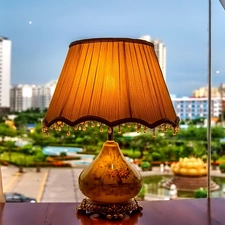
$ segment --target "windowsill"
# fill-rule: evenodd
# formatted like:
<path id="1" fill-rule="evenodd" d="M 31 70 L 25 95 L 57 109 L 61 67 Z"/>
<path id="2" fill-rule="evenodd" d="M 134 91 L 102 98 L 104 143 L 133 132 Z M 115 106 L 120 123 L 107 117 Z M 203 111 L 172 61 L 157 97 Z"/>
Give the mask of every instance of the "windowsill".
<path id="1" fill-rule="evenodd" d="M 0 209 L 2 212 L 0 215 L 0 225 L 15 225 L 19 224 L 26 225 L 67 225 L 102 224 L 113 225 L 117 224 L 142 225 L 161 225 L 165 224 L 174 225 L 187 225 L 191 224 L 202 225 L 225 224 L 225 218 L 224 214 L 225 204 L 225 199 L 221 198 L 214 198 L 210 199 L 199 199 L 181 200 L 159 201 L 141 201 L 140 203 L 143 207 L 143 211 L 130 216 L 125 217 L 123 220 L 113 221 L 108 221 L 97 218 L 93 216 L 90 218 L 89 216 L 78 214 L 76 212 L 76 208 L 80 203 L 10 203 L 0 204 Z"/>

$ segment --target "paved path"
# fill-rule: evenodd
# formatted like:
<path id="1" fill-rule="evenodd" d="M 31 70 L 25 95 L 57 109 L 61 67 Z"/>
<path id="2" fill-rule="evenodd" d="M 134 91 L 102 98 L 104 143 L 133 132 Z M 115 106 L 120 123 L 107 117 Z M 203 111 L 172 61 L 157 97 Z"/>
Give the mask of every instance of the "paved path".
<path id="1" fill-rule="evenodd" d="M 84 196 L 79 189 L 78 184 L 78 179 L 79 175 L 82 170 L 83 169 L 67 168 L 57 168 L 53 169 L 49 169 L 48 177 L 45 186 L 41 200 L 41 202 L 81 202 L 84 197 Z"/>
<path id="2" fill-rule="evenodd" d="M 80 202 L 84 197 L 79 189 L 78 184 L 78 178 L 80 173 L 83 169 L 69 168 L 42 168 L 41 172 L 37 173 L 35 168 L 25 168 L 23 173 L 19 173 L 18 168 L 11 166 L 1 168 L 2 173 L 3 187 L 3 192 L 18 192 L 23 194 L 27 196 L 36 198 L 38 202 Z"/>

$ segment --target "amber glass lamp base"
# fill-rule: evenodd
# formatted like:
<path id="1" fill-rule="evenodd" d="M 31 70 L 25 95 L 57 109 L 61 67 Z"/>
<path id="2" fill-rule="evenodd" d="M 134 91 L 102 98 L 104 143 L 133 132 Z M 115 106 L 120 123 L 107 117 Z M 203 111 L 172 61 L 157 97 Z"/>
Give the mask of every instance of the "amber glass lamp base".
<path id="1" fill-rule="evenodd" d="M 94 161 L 85 168 L 81 173 L 79 177 L 79 187 L 81 191 L 87 198 L 83 200 L 80 206 L 78 206 L 77 211 L 83 213 L 98 213 L 104 215 L 108 220 L 113 218 L 117 219 L 122 218 L 125 214 L 129 214 L 136 211 L 141 211 L 142 208 L 137 202 L 134 198 L 139 192 L 142 186 L 142 179 L 140 174 L 131 163 L 128 162 L 123 155 L 117 143 L 113 141 L 106 141 L 103 146 L 99 154 Z"/>

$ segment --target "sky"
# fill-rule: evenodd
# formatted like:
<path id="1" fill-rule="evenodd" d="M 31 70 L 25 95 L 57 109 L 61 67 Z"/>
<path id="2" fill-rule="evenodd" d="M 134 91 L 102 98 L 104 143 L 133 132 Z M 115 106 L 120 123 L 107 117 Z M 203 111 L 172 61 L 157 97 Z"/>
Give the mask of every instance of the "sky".
<path id="1" fill-rule="evenodd" d="M 191 96 L 193 91 L 198 88 L 208 85 L 208 48 L 209 44 L 208 33 L 208 18 L 209 14 L 208 5 L 208 1 L 198 0 L 127 0 L 26 0 L 0 0 L 0 35 L 9 38 L 12 42 L 12 60 L 11 85 L 24 84 L 34 84 L 41 85 L 58 79 L 68 50 L 69 44 L 73 41 L 86 38 L 105 37 L 117 37 L 138 38 L 144 35 L 149 35 L 154 39 L 160 39 L 166 46 L 167 56 L 166 79 L 167 85 L 170 93 L 179 96 Z M 212 86 L 218 86 L 222 83 L 225 83 L 225 11 L 218 0 L 212 0 Z"/>

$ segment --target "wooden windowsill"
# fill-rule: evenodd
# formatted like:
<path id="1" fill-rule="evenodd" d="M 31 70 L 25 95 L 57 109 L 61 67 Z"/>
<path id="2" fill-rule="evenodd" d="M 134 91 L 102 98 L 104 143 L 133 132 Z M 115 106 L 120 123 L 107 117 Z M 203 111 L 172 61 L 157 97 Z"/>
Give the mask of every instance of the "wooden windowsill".
<path id="1" fill-rule="evenodd" d="M 144 201 L 140 202 L 144 209 L 141 213 L 137 213 L 131 216 L 127 216 L 123 220 L 113 221 L 109 221 L 97 218 L 94 216 L 81 215 L 76 213 L 76 208 L 80 203 L 10 203 L 0 204 L 0 225 L 77 225 L 81 224 L 100 225 L 114 225 L 118 224 L 123 225 L 187 225 L 225 225 L 225 199 L 221 198 L 213 198 L 211 199 L 199 199 L 181 200 L 159 201 Z"/>

